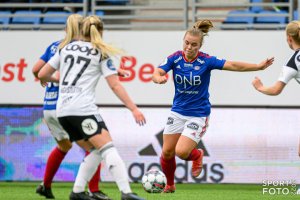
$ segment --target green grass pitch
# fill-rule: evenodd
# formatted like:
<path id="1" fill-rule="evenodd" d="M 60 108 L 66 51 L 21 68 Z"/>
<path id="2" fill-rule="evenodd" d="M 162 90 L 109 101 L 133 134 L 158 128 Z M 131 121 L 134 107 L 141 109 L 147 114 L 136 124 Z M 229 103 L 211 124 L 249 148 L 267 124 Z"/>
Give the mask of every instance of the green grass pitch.
<path id="1" fill-rule="evenodd" d="M 287 200 L 300 199 L 300 195 L 296 195 L 288 194 L 289 195 L 277 194 L 273 195 L 267 194 L 263 194 L 263 185 L 247 184 L 189 184 L 185 183 L 176 185 L 177 189 L 175 193 L 171 194 L 150 194 L 145 192 L 140 183 L 131 184 L 133 191 L 148 200 L 219 200 Z M 45 198 L 35 193 L 35 189 L 39 182 L 0 182 L 0 200 L 41 200 Z M 73 183 L 68 183 L 54 182 L 52 185 L 53 192 L 57 200 L 68 200 L 68 196 L 71 190 Z M 101 189 L 113 199 L 118 200 L 120 199 L 120 194 L 115 184 L 113 183 L 100 183 Z"/>

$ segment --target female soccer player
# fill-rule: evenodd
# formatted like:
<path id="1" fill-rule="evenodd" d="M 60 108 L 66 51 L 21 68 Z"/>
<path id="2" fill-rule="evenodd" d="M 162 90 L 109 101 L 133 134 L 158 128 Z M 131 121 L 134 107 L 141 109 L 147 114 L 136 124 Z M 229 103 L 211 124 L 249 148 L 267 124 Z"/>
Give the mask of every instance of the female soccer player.
<path id="1" fill-rule="evenodd" d="M 203 20 L 195 23 L 193 27 L 186 31 L 183 41 L 183 51 L 178 51 L 167 57 L 163 63 L 154 71 L 152 79 L 154 83 L 163 84 L 167 82 L 166 74 L 172 69 L 175 88 L 175 94 L 171 111 L 164 130 L 163 141 L 163 147 L 160 160 L 162 169 L 167 178 L 167 184 L 164 190 L 165 194 L 175 192 L 175 188 L 174 179 L 176 166 L 175 155 L 184 160 L 193 161 L 192 168 L 192 175 L 195 177 L 199 176 L 202 170 L 202 162 L 204 153 L 202 149 L 196 149 L 197 145 L 207 129 L 211 107 L 208 90 L 209 86 L 211 70 L 217 69 L 221 70 L 238 71 L 251 71 L 262 70 L 273 64 L 274 58 L 267 59 L 258 64 L 234 61 L 230 61 L 211 56 L 203 52 L 199 51 L 203 42 L 203 38 L 213 26 L 212 22 L 208 20 Z"/>
<path id="2" fill-rule="evenodd" d="M 59 82 L 60 89 L 57 110 L 57 114 L 60 123 L 69 135 L 71 140 L 76 142 L 81 146 L 89 146 L 95 149 L 87 156 L 81 164 L 74 185 L 73 190 L 70 195 L 70 200 L 85 199 L 90 199 L 88 195 L 84 192 L 85 186 L 92 176 L 100 162 L 104 160 L 109 170 L 113 176 L 122 195 L 122 199 L 144 199 L 131 192 L 126 167 L 117 150 L 112 143 L 112 139 L 95 103 L 95 89 L 100 77 L 104 76 L 107 82 L 112 90 L 132 113 L 137 123 L 141 126 L 146 122 L 144 116 L 133 102 L 116 76 L 117 72 L 110 57 L 121 52 L 119 50 L 103 42 L 102 38 L 103 24 L 99 17 L 95 16 L 89 16 L 83 20 L 81 34 L 81 41 L 75 41 L 65 46 L 61 51 L 56 53 L 46 65 L 38 74 L 39 78 L 43 81 Z M 53 75 L 58 68 L 60 72 L 60 80 Z"/>
<path id="3" fill-rule="evenodd" d="M 294 50 L 294 52 L 286 63 L 282 68 L 282 70 L 278 79 L 272 86 L 268 87 L 264 86 L 260 78 L 256 77 L 255 78 L 252 83 L 255 89 L 260 92 L 267 95 L 274 95 L 272 96 L 278 95 L 281 93 L 286 85 L 290 80 L 295 79 L 299 84 L 300 82 L 300 50 L 300 21 L 291 21 L 286 27 L 286 39 L 287 43 L 292 50 Z M 298 153 L 300 157 L 300 140 L 299 138 L 299 142 Z"/>
<path id="4" fill-rule="evenodd" d="M 46 165 L 43 183 L 38 186 L 35 192 L 49 199 L 53 199 L 54 196 L 51 189 L 51 185 L 54 177 L 62 161 L 67 153 L 71 148 L 72 144 L 67 133 L 63 129 L 59 123 L 56 114 L 56 105 L 58 97 L 58 91 L 59 89 L 58 84 L 49 82 L 50 83 L 42 83 L 42 85 L 46 86 L 46 90 L 44 100 L 44 106 L 43 108 L 44 118 L 51 133 L 55 139 L 57 143 L 57 147 L 52 150 L 48 158 Z M 67 44 L 74 40 L 78 39 L 80 35 L 79 23 L 81 23 L 83 19 L 82 15 L 73 14 L 68 17 L 66 25 L 66 34 L 65 38 L 61 41 L 54 42 L 47 48 L 45 52 L 35 64 L 32 70 L 36 78 L 37 78 L 39 72 L 42 68 L 50 59 L 54 55 L 58 48 L 63 48 Z M 89 193 L 94 199 L 103 200 L 110 200 L 99 188 L 100 174 L 101 164 L 99 164 L 98 168 L 95 174 L 89 183 Z M 86 155 L 89 153 L 86 151 Z"/>

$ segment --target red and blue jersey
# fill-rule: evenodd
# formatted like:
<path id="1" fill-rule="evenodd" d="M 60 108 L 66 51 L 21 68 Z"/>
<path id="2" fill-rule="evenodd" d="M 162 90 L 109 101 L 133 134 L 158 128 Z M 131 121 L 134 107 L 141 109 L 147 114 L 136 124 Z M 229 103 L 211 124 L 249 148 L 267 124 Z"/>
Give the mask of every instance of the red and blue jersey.
<path id="1" fill-rule="evenodd" d="M 55 110 L 58 98 L 58 94 L 59 88 L 57 83 L 55 83 L 49 82 L 47 85 L 44 98 L 44 104 L 43 109 L 46 110 Z M 50 46 L 49 45 L 45 52 L 40 58 L 42 60 L 46 63 L 50 60 L 51 57 L 55 54 L 60 43 L 60 41 L 55 41 L 57 42 L 53 42 Z"/>
<path id="2" fill-rule="evenodd" d="M 202 52 L 199 52 L 195 59 L 191 61 L 187 61 L 184 55 L 183 51 L 178 51 L 173 54 L 167 57 L 163 63 L 159 67 L 166 72 L 173 71 L 173 75 L 175 90 L 175 95 L 173 100 L 172 111 L 173 111 L 185 116 L 189 116 L 202 117 L 209 116 L 211 111 L 211 105 L 209 101 L 209 94 L 208 90 L 210 81 L 211 70 L 218 69 L 222 69 L 226 60 L 215 57 Z"/>

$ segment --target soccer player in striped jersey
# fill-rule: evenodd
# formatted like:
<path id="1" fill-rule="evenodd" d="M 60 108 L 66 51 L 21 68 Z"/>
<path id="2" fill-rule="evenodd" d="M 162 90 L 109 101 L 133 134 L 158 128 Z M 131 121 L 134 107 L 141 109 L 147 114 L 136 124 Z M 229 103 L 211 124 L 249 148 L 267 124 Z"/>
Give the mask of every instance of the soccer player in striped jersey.
<path id="1" fill-rule="evenodd" d="M 295 79 L 299 84 L 300 82 L 300 21 L 291 21 L 286 27 L 286 39 L 287 43 L 289 46 L 294 52 L 291 56 L 283 66 L 280 75 L 278 79 L 273 85 L 268 87 L 263 85 L 263 84 L 259 77 L 255 77 L 255 78 L 252 83 L 255 89 L 260 92 L 267 95 L 273 95 L 271 96 L 279 95 L 283 90 L 290 80 Z M 298 154 L 300 157 L 300 137 L 299 140 Z"/>
<path id="2" fill-rule="evenodd" d="M 121 199 L 128 200 L 142 200 L 142 198 L 133 193 L 130 187 L 126 168 L 125 164 L 113 144 L 112 139 L 95 103 L 95 89 L 100 77 L 103 76 L 112 90 L 132 113 L 135 120 L 140 126 L 146 122 L 144 116 L 129 96 L 116 75 L 117 71 L 110 57 L 111 55 L 115 55 L 121 53 L 121 51 L 105 43 L 102 39 L 103 27 L 103 23 L 98 16 L 89 16 L 83 20 L 81 34 L 81 41 L 75 41 L 67 45 L 60 51 L 56 53 L 39 73 L 38 77 L 43 81 L 59 82 L 59 96 L 57 108 L 57 115 L 60 123 L 70 136 L 71 141 L 76 141 L 81 147 L 85 146 L 89 146 L 94 148 L 81 164 L 74 184 L 73 190 L 70 195 L 70 200 L 89 199 L 89 196 L 85 192 L 85 186 L 91 178 L 100 162 L 104 160 L 118 187 L 121 192 Z M 60 71 L 60 80 L 53 75 L 57 69 Z"/>
<path id="3" fill-rule="evenodd" d="M 202 149 L 196 149 L 197 145 L 207 129 L 211 109 L 211 105 L 209 101 L 209 94 L 208 90 L 210 81 L 211 70 L 248 71 L 262 70 L 273 64 L 274 58 L 267 59 L 258 64 L 235 61 L 230 61 L 211 56 L 206 53 L 199 51 L 203 42 L 203 38 L 213 26 L 212 22 L 208 20 L 202 20 L 195 23 L 193 27 L 187 30 L 184 36 L 183 43 L 183 50 L 178 51 L 167 57 L 163 63 L 154 71 L 152 79 L 154 83 L 163 84 L 167 82 L 166 74 L 172 69 L 175 89 L 175 94 L 171 111 L 166 123 L 163 136 L 163 147 L 160 161 L 162 169 L 167 178 L 167 184 L 164 190 L 165 194 L 175 192 L 175 186 L 174 181 L 176 166 L 175 156 L 187 161 L 193 161 L 192 168 L 192 176 L 196 177 L 199 176 L 202 170 L 202 164 L 204 153 Z"/>
<path id="4" fill-rule="evenodd" d="M 72 145 L 68 135 L 61 126 L 56 116 L 56 106 L 58 98 L 58 94 L 59 88 L 57 83 L 53 83 L 51 82 L 47 83 L 41 82 L 42 86 L 46 86 L 46 90 L 44 98 L 44 104 L 43 108 L 44 118 L 49 129 L 51 133 L 55 139 L 57 143 L 57 147 L 52 150 L 48 158 L 46 165 L 43 183 L 38 186 L 35 192 L 49 199 L 53 199 L 55 198 L 52 192 L 51 187 L 52 182 L 55 175 L 60 165 L 68 151 L 71 149 Z M 62 48 L 73 40 L 78 39 L 80 34 L 79 23 L 81 23 L 83 19 L 82 15 L 75 14 L 71 14 L 68 18 L 66 25 L 66 34 L 65 38 L 61 41 L 54 42 L 47 48 L 45 52 L 35 64 L 32 70 L 36 78 L 37 78 L 39 72 L 45 64 L 49 61 L 52 56 L 56 53 L 57 49 Z M 110 200 L 99 188 L 100 174 L 101 165 L 100 163 L 93 177 L 89 183 L 89 189 L 90 195 L 99 200 Z M 89 155 L 88 149 L 86 149 L 86 155 Z"/>

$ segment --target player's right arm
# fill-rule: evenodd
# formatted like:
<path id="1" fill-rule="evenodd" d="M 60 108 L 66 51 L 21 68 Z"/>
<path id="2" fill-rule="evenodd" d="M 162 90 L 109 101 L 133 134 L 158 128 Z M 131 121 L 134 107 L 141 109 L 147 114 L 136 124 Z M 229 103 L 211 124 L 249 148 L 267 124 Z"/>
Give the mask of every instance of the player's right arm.
<path id="1" fill-rule="evenodd" d="M 152 81 L 155 83 L 159 84 L 163 84 L 167 82 L 166 72 L 162 69 L 160 68 L 156 68 L 152 76 Z"/>

